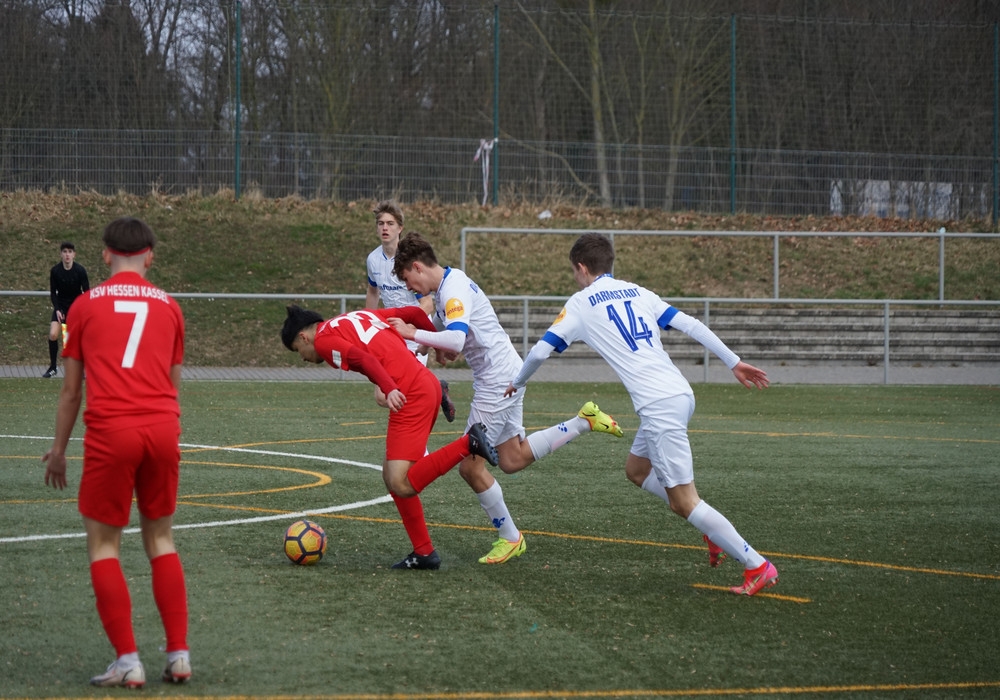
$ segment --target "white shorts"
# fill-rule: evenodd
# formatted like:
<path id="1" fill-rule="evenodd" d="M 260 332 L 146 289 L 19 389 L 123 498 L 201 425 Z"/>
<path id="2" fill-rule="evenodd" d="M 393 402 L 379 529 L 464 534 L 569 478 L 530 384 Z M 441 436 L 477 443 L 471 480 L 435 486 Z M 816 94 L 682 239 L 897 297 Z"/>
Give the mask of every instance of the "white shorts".
<path id="1" fill-rule="evenodd" d="M 525 434 L 525 429 L 523 425 L 523 401 L 525 391 L 523 387 L 510 397 L 494 400 L 477 402 L 474 396 L 470 409 L 467 429 L 478 422 L 485 425 L 488 438 L 495 447 L 516 436 L 524 440 Z"/>
<path id="2" fill-rule="evenodd" d="M 424 354 L 419 354 L 417 351 L 419 344 L 414 341 L 408 340 L 406 342 L 408 348 L 415 356 L 422 365 L 428 366 L 429 352 Z"/>
<path id="3" fill-rule="evenodd" d="M 655 402 L 639 410 L 640 424 L 630 451 L 633 455 L 650 460 L 658 481 L 665 489 L 693 482 L 693 459 L 687 432 L 687 427 L 695 407 L 694 394 L 681 394 Z"/>

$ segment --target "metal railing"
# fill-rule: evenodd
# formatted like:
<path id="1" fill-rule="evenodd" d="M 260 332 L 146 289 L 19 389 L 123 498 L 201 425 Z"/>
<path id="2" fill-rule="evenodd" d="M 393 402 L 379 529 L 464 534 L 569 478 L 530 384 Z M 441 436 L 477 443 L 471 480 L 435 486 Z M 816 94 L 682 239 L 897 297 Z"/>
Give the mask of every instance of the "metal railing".
<path id="1" fill-rule="evenodd" d="M 982 238 L 1000 241 L 1000 234 L 988 233 L 949 233 L 943 229 L 936 232 L 919 233 L 899 232 L 822 232 L 778 231 L 630 230 L 515 228 L 463 227 L 460 236 L 460 268 L 467 271 L 466 260 L 469 234 L 488 233 L 554 235 L 579 235 L 591 232 L 609 236 L 613 244 L 616 236 L 722 237 L 744 237 L 771 238 L 773 242 L 772 265 L 773 287 L 772 297 L 752 300 L 765 302 L 788 301 L 782 298 L 780 292 L 780 240 L 785 237 L 804 238 L 935 238 L 939 239 L 938 254 L 938 301 L 944 301 L 945 279 L 945 240 Z"/>
<path id="2" fill-rule="evenodd" d="M 700 305 L 702 310 L 701 320 L 710 327 L 713 307 L 737 305 L 752 306 L 788 306 L 873 307 L 882 309 L 882 349 L 883 383 L 889 384 L 891 366 L 890 341 L 892 337 L 891 311 L 898 307 L 961 308 L 995 310 L 1000 318 L 1000 300 L 934 300 L 882 299 L 763 298 L 723 297 L 685 297 L 668 299 L 670 303 L 678 308 Z M 355 302 L 350 308 L 357 308 L 364 303 L 365 296 L 360 294 L 303 294 L 197 293 L 170 293 L 174 298 L 181 299 L 300 300 L 340 301 L 340 314 L 349 311 L 349 302 Z M 508 333 L 520 338 L 521 356 L 526 356 L 537 335 L 531 333 L 530 312 L 533 304 L 555 307 L 562 306 L 569 298 L 565 296 L 491 295 L 493 304 L 512 303 L 520 306 L 520 333 L 514 332 L 514 328 L 508 325 Z M 48 291 L 16 291 L 0 290 L 0 296 L 50 296 Z M 711 354 L 706 348 L 703 352 L 703 381 L 708 382 Z M 1000 363 L 1000 354 L 993 361 Z"/>

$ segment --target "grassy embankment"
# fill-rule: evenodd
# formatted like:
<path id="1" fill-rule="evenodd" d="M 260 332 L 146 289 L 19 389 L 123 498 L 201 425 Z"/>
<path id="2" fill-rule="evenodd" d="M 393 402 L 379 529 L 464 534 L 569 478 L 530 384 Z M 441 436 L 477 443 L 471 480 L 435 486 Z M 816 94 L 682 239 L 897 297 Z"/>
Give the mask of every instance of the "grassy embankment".
<path id="1" fill-rule="evenodd" d="M 100 233 L 107 221 L 126 214 L 147 220 L 161 239 L 150 279 L 171 292 L 334 294 L 365 294 L 365 257 L 377 244 L 370 202 L 305 201 L 295 198 L 268 200 L 248 195 L 235 202 L 230 192 L 209 196 L 146 197 L 17 193 L 0 194 L 0 239 L 6 257 L 0 290 L 48 290 L 48 269 L 57 262 L 59 241 L 72 239 L 94 285 L 108 276 L 100 257 Z M 782 297 L 895 298 L 936 299 L 938 248 L 937 239 L 801 238 L 784 238 L 780 247 Z M 768 238 L 618 236 L 616 274 L 649 287 L 669 298 L 692 296 L 770 297 L 772 289 L 772 241 Z M 283 348 L 276 333 L 284 316 L 283 301 L 181 300 L 188 323 L 187 364 L 202 366 L 285 366 L 297 364 L 297 358 Z M 544 222 L 545 227 L 587 230 L 872 231 L 977 231 L 981 223 L 833 218 L 730 217 L 642 210 L 615 211 L 549 205 L 554 216 Z M 479 235 L 470 237 L 466 270 L 491 295 L 568 295 L 575 291 L 566 256 L 574 236 Z M 432 241 L 442 264 L 460 264 L 460 230 L 465 226 L 542 227 L 536 215 L 543 207 L 522 205 L 509 207 L 450 206 L 404 202 L 407 229 L 420 231 Z M 45 339 L 50 311 L 47 297 L 0 297 L 0 353 L 5 364 L 43 364 L 46 360 Z M 1000 298 L 1000 246 L 993 240 L 957 240 L 946 246 L 946 299 Z M 319 300 L 308 304 L 328 316 L 340 306 Z"/>

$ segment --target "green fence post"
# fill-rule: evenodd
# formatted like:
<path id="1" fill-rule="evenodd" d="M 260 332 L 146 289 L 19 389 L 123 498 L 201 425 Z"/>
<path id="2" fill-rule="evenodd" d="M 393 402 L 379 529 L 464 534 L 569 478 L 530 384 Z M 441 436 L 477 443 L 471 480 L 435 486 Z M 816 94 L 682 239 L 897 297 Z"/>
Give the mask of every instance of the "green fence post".
<path id="1" fill-rule="evenodd" d="M 234 142 L 234 184 L 235 198 L 239 200 L 241 193 L 240 177 L 241 159 L 241 65 L 242 43 L 241 20 L 241 0 L 236 0 L 235 7 L 236 13 L 235 20 L 236 26 L 235 87 L 235 96 L 234 115 L 235 121 Z"/>
<path id="2" fill-rule="evenodd" d="M 730 213 L 734 215 L 736 211 L 736 149 L 737 145 L 736 118 L 736 20 L 734 13 L 730 18 L 731 40 L 731 67 L 730 88 L 731 110 L 730 165 Z"/>
<path id="3" fill-rule="evenodd" d="M 997 225 L 1000 205 L 1000 173 L 998 173 L 998 165 L 1000 165 L 1000 23 L 994 22 L 994 94 L 993 117 L 993 153 L 992 176 L 993 181 L 992 218 L 995 229 Z"/>
<path id="4" fill-rule="evenodd" d="M 499 2 L 494 4 L 494 74 L 493 97 L 493 127 L 492 176 L 492 201 L 495 207 L 498 203 L 498 177 L 499 173 L 498 164 L 499 138 L 499 108 L 500 48 Z"/>

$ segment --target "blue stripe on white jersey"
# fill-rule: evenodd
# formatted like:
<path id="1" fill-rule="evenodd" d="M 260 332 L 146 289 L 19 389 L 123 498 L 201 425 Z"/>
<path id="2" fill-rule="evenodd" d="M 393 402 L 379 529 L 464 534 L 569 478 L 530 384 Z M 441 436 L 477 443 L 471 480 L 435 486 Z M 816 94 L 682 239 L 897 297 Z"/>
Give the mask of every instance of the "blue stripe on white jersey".
<path id="1" fill-rule="evenodd" d="M 542 337 L 541 340 L 544 341 L 553 346 L 556 352 L 562 353 L 569 346 L 564 340 L 554 333 L 548 330 Z"/>
<path id="2" fill-rule="evenodd" d="M 679 310 L 674 307 L 669 306 L 667 310 L 661 315 L 657 321 L 658 326 L 668 331 L 670 322 L 678 312 Z"/>
<path id="3" fill-rule="evenodd" d="M 485 294 L 461 269 L 445 267 L 445 274 L 435 293 L 435 311 L 440 325 L 450 331 L 457 330 L 463 331 L 466 336 L 463 353 L 473 373 L 473 389 L 476 396 L 485 400 L 500 400 L 509 382 L 521 369 L 522 361 L 501 324 L 491 303 Z"/>

